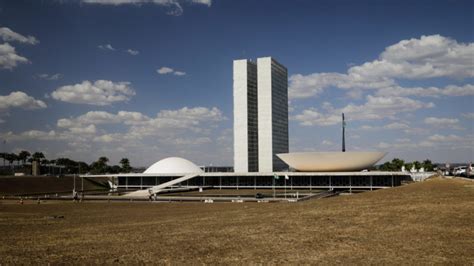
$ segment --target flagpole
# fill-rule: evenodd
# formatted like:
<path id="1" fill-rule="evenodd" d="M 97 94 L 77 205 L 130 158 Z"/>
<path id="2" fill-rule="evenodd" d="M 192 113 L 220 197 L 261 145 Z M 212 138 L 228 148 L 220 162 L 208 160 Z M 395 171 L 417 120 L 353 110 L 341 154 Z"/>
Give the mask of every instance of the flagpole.
<path id="1" fill-rule="evenodd" d="M 273 181 L 272 185 L 273 183 L 273 198 L 275 198 L 275 176 L 274 175 L 272 179 Z"/>
<path id="2" fill-rule="evenodd" d="M 344 113 L 342 113 L 342 152 L 345 152 L 346 151 L 345 146 L 345 125 L 346 127 Z"/>

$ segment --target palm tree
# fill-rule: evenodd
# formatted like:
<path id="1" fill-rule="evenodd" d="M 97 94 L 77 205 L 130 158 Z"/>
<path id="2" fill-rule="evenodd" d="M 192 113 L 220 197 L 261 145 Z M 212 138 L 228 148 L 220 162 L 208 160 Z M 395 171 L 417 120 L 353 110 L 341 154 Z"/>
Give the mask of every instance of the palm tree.
<path id="1" fill-rule="evenodd" d="M 23 162 L 23 166 L 25 164 L 29 156 L 31 156 L 30 152 L 23 150 L 18 154 L 19 159 Z"/>
<path id="2" fill-rule="evenodd" d="M 13 162 L 16 160 L 17 156 L 17 155 L 13 153 L 9 153 L 7 154 L 6 155 L 6 159 L 9 163 L 10 167 L 11 167 Z"/>
<path id="3" fill-rule="evenodd" d="M 41 159 L 45 158 L 44 154 L 41 152 L 34 152 L 32 156 L 33 160 L 40 162 Z"/>
<path id="4" fill-rule="evenodd" d="M 6 153 L 0 153 L 0 156 L 3 160 L 3 167 L 5 167 L 6 155 Z"/>

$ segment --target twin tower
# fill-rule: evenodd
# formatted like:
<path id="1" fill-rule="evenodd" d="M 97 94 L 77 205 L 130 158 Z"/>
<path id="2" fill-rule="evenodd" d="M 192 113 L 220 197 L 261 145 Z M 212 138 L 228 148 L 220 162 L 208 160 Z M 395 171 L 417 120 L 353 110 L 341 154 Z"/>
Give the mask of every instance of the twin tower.
<path id="1" fill-rule="evenodd" d="M 287 69 L 271 57 L 258 58 L 256 63 L 250 60 L 233 60 L 233 88 L 234 110 L 234 172 L 271 172 L 283 170 L 287 168 L 286 164 L 278 158 L 275 154 L 288 152 L 288 78 Z"/>

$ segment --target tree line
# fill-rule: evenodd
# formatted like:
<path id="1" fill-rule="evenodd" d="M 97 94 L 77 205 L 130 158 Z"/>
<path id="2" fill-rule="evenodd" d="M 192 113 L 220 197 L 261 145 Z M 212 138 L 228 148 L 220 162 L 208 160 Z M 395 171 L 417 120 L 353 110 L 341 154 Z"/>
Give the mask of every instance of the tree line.
<path id="1" fill-rule="evenodd" d="M 426 171 L 433 171 L 435 167 L 431 161 L 431 160 L 427 159 L 422 162 L 417 161 L 411 162 L 406 162 L 403 160 L 398 158 L 394 158 L 391 162 L 389 161 L 388 161 L 383 164 L 379 166 L 378 170 L 387 171 L 401 171 L 403 166 L 404 166 L 407 171 L 410 171 L 410 169 L 414 168 L 419 171 L 422 167 Z"/>
<path id="2" fill-rule="evenodd" d="M 52 169 L 55 174 L 58 167 L 61 174 L 84 174 L 88 173 L 92 174 L 119 173 L 129 173 L 132 169 L 128 158 L 122 158 L 119 163 L 119 165 L 108 165 L 109 159 L 106 157 L 100 157 L 98 160 L 88 164 L 82 161 L 77 161 L 67 158 L 60 158 L 48 160 L 42 152 L 35 152 L 31 154 L 29 151 L 24 150 L 17 153 L 0 153 L 0 158 L 3 159 L 3 166 L 6 167 L 6 162 L 9 163 L 10 168 L 14 167 L 16 162 L 17 167 L 21 166 L 26 167 L 30 167 L 33 162 L 35 161 L 39 163 L 43 172 L 51 173 Z"/>

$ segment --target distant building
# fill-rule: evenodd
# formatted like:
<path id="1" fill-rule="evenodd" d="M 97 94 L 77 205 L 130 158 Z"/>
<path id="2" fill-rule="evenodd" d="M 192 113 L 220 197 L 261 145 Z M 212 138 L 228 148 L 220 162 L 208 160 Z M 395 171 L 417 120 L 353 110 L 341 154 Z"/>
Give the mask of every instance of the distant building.
<path id="1" fill-rule="evenodd" d="M 279 171 L 287 168 L 286 164 L 275 155 L 279 153 L 288 153 L 288 86 L 287 69 L 271 57 L 257 58 L 257 63 L 245 59 L 234 61 L 233 76 L 234 120 L 234 172 L 266 172 Z"/>

